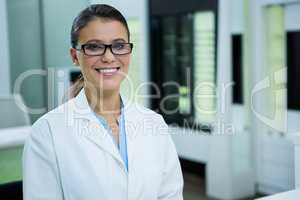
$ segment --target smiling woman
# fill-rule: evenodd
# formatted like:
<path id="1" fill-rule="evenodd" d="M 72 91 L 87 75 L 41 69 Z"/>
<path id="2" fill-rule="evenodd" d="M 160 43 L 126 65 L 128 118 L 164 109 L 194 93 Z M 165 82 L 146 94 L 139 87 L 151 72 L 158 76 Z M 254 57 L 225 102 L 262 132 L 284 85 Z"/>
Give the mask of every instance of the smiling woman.
<path id="1" fill-rule="evenodd" d="M 148 109 L 136 104 L 129 104 L 120 94 L 120 84 L 127 76 L 133 45 L 130 41 L 130 35 L 126 20 L 120 12 L 109 5 L 95 4 L 83 10 L 74 20 L 71 32 L 71 44 L 70 53 L 73 63 L 81 68 L 82 76 L 75 85 L 74 97 L 64 104 L 43 116 L 33 125 L 32 132 L 25 144 L 23 156 L 23 170 L 24 200 L 31 200 L 43 199 L 47 200 L 100 199 L 175 199 L 182 199 L 183 179 L 177 154 L 166 124 L 160 115 Z"/>
<path id="2" fill-rule="evenodd" d="M 120 83 L 124 79 L 128 72 L 128 67 L 130 59 L 131 47 L 132 47 L 128 42 L 128 36 L 125 28 L 120 22 L 109 20 L 95 19 L 88 23 L 85 27 L 81 29 L 78 42 L 81 47 L 78 54 L 78 49 L 72 48 L 70 50 L 73 62 L 81 67 L 81 69 L 84 79 L 89 82 L 89 86 L 94 86 L 100 89 L 104 92 L 107 92 L 119 90 Z M 106 51 L 107 47 L 109 47 L 110 51 Z"/>
<path id="3" fill-rule="evenodd" d="M 133 45 L 132 43 L 129 43 L 130 35 L 127 23 L 119 11 L 103 7 L 103 12 L 101 13 L 95 10 L 96 16 L 89 10 L 82 11 L 78 17 L 74 21 L 71 32 L 71 39 L 72 47 L 70 51 L 74 65 L 80 65 L 83 76 L 83 79 L 79 79 L 77 86 L 77 91 L 74 91 L 74 94 L 78 93 L 84 83 L 93 86 L 101 88 L 103 92 L 106 91 L 118 89 L 119 91 L 120 82 L 124 79 L 128 72 L 128 67 L 130 59 L 130 55 Z M 107 17 L 110 11 L 111 17 Z M 112 15 L 114 10 L 116 14 Z M 106 51 L 108 47 L 110 51 Z"/>

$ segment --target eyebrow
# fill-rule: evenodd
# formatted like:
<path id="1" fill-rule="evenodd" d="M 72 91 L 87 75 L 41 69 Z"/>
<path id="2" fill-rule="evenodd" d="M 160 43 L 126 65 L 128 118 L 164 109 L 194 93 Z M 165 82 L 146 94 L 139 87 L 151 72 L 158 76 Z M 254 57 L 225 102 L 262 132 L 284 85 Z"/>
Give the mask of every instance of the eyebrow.
<path id="1" fill-rule="evenodd" d="M 85 43 L 90 43 L 94 42 L 105 43 L 104 41 L 96 39 L 93 39 L 89 40 Z M 113 42 L 127 42 L 122 38 L 118 38 L 113 40 L 111 41 Z"/>

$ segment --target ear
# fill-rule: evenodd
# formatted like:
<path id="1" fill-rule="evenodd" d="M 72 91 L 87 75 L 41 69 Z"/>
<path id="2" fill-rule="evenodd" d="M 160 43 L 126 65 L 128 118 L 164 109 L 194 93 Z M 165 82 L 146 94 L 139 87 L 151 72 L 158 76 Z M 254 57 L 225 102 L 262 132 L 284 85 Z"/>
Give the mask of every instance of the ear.
<path id="1" fill-rule="evenodd" d="M 71 47 L 69 51 L 70 53 L 71 58 L 74 65 L 78 66 L 79 64 L 77 54 L 77 50 Z"/>

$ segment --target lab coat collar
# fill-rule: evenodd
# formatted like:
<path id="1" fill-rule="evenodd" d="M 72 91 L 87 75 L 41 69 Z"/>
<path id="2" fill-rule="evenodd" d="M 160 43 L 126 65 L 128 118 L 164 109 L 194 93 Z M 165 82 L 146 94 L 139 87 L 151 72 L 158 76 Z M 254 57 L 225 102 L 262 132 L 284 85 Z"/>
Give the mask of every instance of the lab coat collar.
<path id="1" fill-rule="evenodd" d="M 82 118 L 87 119 L 91 121 L 96 121 L 97 123 L 97 119 L 92 113 L 94 112 L 89 105 L 84 89 L 83 88 L 75 98 L 73 104 L 73 111 L 74 117 L 75 119 Z M 125 107 L 128 107 L 126 97 L 125 99 L 123 95 L 121 95 L 120 94 L 122 103 L 124 106 L 124 112 L 126 111 Z"/>
<path id="2" fill-rule="evenodd" d="M 92 115 L 92 111 L 93 112 L 88 103 L 85 93 L 84 89 L 83 88 L 75 98 L 73 102 L 73 109 L 74 119 L 86 119 L 90 121 L 95 121 L 96 123 L 96 118 Z"/>
<path id="3" fill-rule="evenodd" d="M 108 152 L 118 161 L 123 165 L 124 170 L 126 170 L 125 165 L 115 145 L 114 145 L 111 137 L 107 137 L 110 135 L 103 135 L 103 133 L 107 133 L 103 126 L 100 125 L 96 117 L 92 112 L 93 112 L 89 105 L 85 93 L 83 88 L 75 98 L 73 104 L 73 109 L 74 119 L 82 119 L 88 120 L 91 125 L 96 128 L 94 130 L 96 134 L 86 134 L 85 136 L 91 141 L 104 150 Z M 121 97 L 124 107 L 123 107 L 125 122 L 125 127 L 127 144 L 128 162 L 128 170 L 132 164 L 133 160 L 134 147 L 135 135 L 135 123 L 138 121 L 135 118 L 134 114 L 131 114 L 133 105 L 131 106 L 122 94 Z"/>

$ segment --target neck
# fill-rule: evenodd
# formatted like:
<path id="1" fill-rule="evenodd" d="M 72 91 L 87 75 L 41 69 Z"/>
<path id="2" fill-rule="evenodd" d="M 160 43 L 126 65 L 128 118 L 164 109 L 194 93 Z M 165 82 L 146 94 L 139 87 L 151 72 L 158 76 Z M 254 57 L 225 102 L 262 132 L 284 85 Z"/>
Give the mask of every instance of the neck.
<path id="1" fill-rule="evenodd" d="M 120 112 L 120 97 L 119 90 L 107 91 L 102 91 L 98 89 L 85 87 L 85 92 L 88 102 L 90 106 L 94 112 L 105 117 L 106 118 L 110 116 L 114 116 L 119 114 Z"/>

